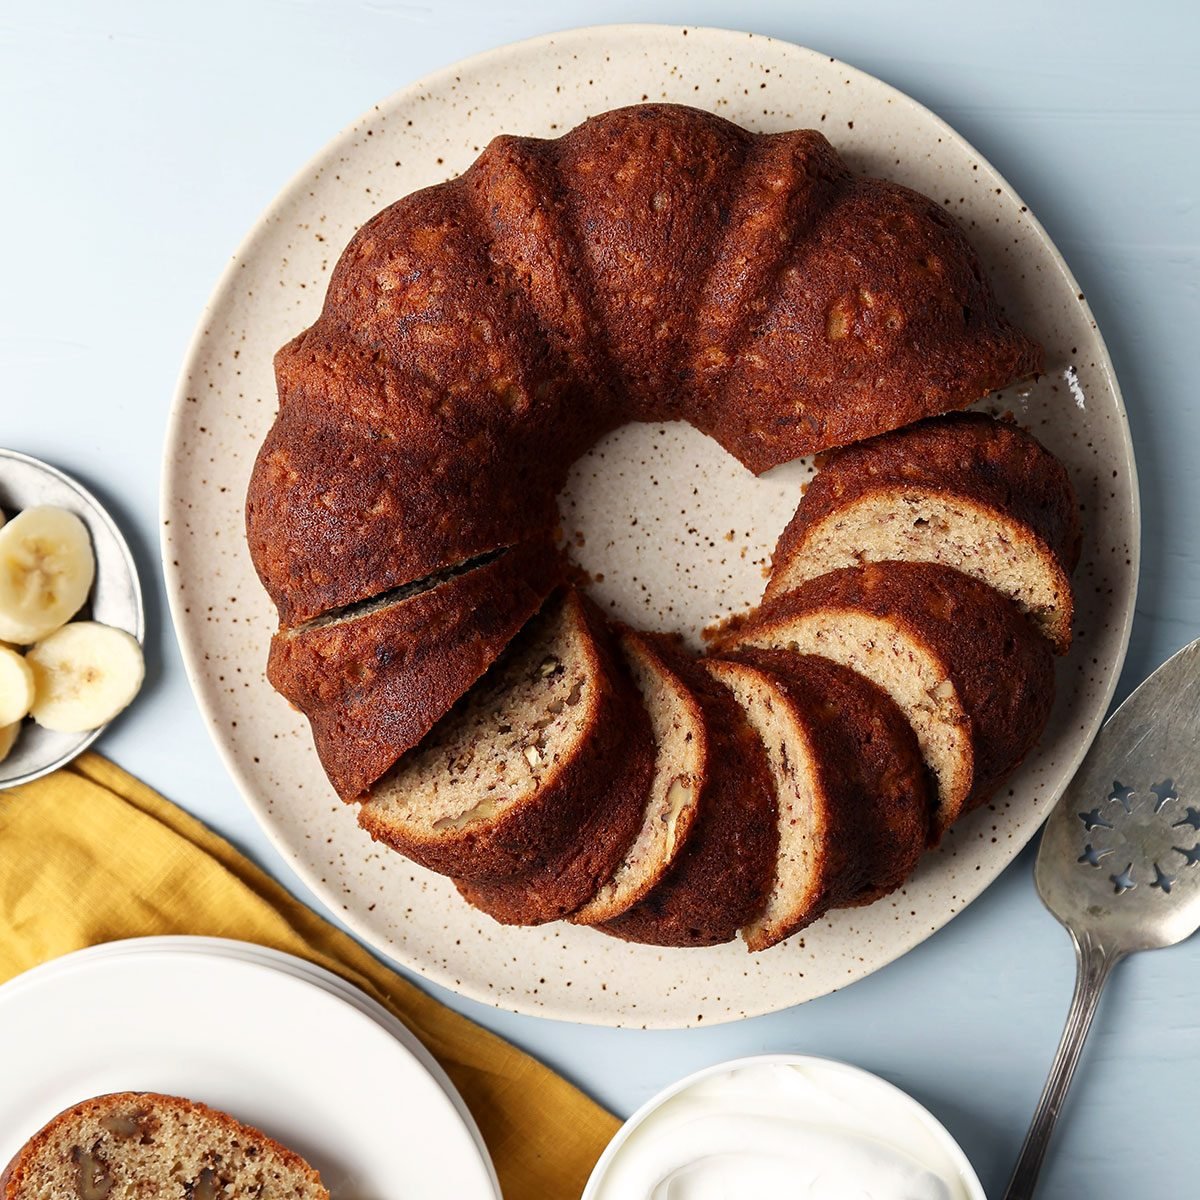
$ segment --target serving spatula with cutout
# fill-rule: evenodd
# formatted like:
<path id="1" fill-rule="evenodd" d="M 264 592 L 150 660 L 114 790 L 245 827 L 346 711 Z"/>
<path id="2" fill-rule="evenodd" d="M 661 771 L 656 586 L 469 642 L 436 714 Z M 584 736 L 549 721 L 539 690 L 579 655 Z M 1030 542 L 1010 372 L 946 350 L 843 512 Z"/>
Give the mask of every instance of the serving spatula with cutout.
<path id="1" fill-rule="evenodd" d="M 1177 944 L 1200 928 L 1200 643 L 1197 639 L 1160 667 L 1126 699 L 1104 726 L 1078 772 L 1047 821 L 1036 863 L 1035 880 L 1041 899 L 1070 933 L 1076 952 L 1076 985 L 1064 1032 L 1004 1200 L 1030 1200 L 1105 982 L 1114 966 L 1131 953 Z"/>

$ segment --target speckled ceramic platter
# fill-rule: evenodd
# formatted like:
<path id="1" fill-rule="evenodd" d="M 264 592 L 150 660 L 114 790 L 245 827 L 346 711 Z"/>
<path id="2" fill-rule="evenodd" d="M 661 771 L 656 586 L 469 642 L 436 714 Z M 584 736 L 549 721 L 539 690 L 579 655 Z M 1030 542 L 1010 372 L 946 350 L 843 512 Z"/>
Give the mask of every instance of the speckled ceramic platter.
<path id="1" fill-rule="evenodd" d="M 1127 644 L 1137 573 L 1139 511 L 1126 418 L 1107 355 L 1084 297 L 1042 229 L 1004 180 L 942 121 L 884 84 L 828 57 L 788 44 L 730 31 L 635 26 L 572 31 L 502 48 L 430 76 L 384 100 L 329 145 L 288 185 L 239 250 L 209 304 L 184 368 L 166 452 L 163 549 L 174 617 L 197 697 L 232 774 L 262 824 L 298 872 L 335 913 L 381 951 L 446 986 L 495 1005 L 572 1020 L 646 1026 L 709 1024 L 790 1006 L 853 982 L 895 958 L 939 928 L 983 890 L 1028 840 L 1075 769 L 1105 712 Z M 357 226 L 398 196 L 463 170 L 495 133 L 554 135 L 599 111 L 648 98 L 701 105 L 758 131 L 810 126 L 825 132 L 855 168 L 909 184 L 938 198 L 968 228 L 1010 313 L 1047 347 L 1048 373 L 1033 387 L 991 398 L 991 407 L 1012 411 L 1068 463 L 1085 508 L 1087 539 L 1077 578 L 1079 597 L 1076 649 L 1060 667 L 1058 704 L 1047 736 L 994 805 L 963 821 L 902 891 L 868 908 L 839 913 L 772 951 L 751 958 L 739 945 L 684 951 L 631 946 L 574 926 L 504 929 L 463 905 L 448 882 L 372 845 L 323 779 L 304 721 L 270 690 L 262 673 L 274 615 L 250 565 L 242 533 L 242 502 L 253 458 L 275 412 L 271 354 L 316 316 L 332 264 Z M 701 436 L 675 426 L 629 426 L 598 446 L 577 465 L 562 504 L 564 521 L 601 602 L 635 623 L 688 633 L 759 599 L 769 550 L 795 505 L 807 464 L 792 464 L 757 480 Z"/>

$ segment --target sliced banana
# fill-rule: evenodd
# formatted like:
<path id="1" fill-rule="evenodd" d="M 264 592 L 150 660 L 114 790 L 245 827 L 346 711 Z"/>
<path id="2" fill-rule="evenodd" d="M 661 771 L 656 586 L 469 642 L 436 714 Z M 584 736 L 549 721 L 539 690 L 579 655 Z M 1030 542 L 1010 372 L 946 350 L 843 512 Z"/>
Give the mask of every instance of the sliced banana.
<path id="1" fill-rule="evenodd" d="M 4 760 L 8 755 L 16 741 L 21 728 L 21 722 L 16 722 L 0 727 L 0 761 Z"/>
<path id="2" fill-rule="evenodd" d="M 0 728 L 20 721 L 29 712 L 34 700 L 35 688 L 33 671 L 22 655 L 12 648 L 0 647 Z"/>
<path id="3" fill-rule="evenodd" d="M 35 697 L 30 712 L 36 722 L 45 728 L 61 732 L 80 732 L 94 729 L 108 722 L 128 705 L 141 686 L 144 675 L 143 651 L 136 639 L 124 631 L 93 622 L 81 621 L 66 625 L 35 645 L 26 656 L 35 676 Z"/>
<path id="4" fill-rule="evenodd" d="M 56 507 L 35 507 L 24 510 L 0 529 L 0 640 L 21 644 L 36 642 L 67 622 L 84 604 L 95 576 L 95 560 L 86 526 L 76 515 Z"/>

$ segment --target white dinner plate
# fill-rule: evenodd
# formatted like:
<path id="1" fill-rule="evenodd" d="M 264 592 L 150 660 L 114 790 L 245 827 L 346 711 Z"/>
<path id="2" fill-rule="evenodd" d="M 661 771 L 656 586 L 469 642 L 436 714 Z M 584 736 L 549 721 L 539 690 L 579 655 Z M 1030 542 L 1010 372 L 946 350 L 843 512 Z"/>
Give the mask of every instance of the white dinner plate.
<path id="1" fill-rule="evenodd" d="M 166 950 L 181 953 L 214 954 L 267 966 L 312 983 L 339 997 L 367 1015 L 400 1042 L 445 1091 L 481 1151 L 498 1195 L 499 1187 L 487 1148 L 473 1116 L 445 1071 L 417 1037 L 387 1009 L 343 978 L 304 959 L 252 943 L 231 939 L 194 936 L 162 936 L 127 939 L 104 944 L 88 952 L 95 955 L 136 954 Z"/>
<path id="2" fill-rule="evenodd" d="M 102 947 L 69 955 L 24 974 L 0 989 L 0 1062 L 4 1062 L 4 1086 L 0 1091 L 0 1164 L 56 1113 L 85 1098 L 114 1091 L 147 1090 L 184 1096 L 222 1109 L 297 1151 L 317 1168 L 335 1200 L 438 1200 L 449 1195 L 469 1200 L 499 1200 L 490 1163 L 446 1088 L 401 1041 L 363 1008 L 302 975 L 236 953 L 161 945 L 152 948 Z"/>
<path id="3" fill-rule="evenodd" d="M 937 931 L 986 887 L 1028 841 L 1075 770 L 1108 707 L 1127 645 L 1136 585 L 1139 545 L 1137 485 L 1125 413 L 1106 351 L 1087 304 L 1060 255 L 1013 190 L 976 151 L 936 116 L 876 79 L 816 52 L 741 32 L 654 26 L 610 26 L 556 34 L 499 49 L 426 77 L 379 103 L 300 171 L 248 235 L 209 303 L 183 369 L 166 452 L 163 493 L 163 554 L 172 610 L 192 684 L 210 731 L 243 795 L 278 848 L 313 891 L 377 949 L 443 985 L 492 1004 L 569 1020 L 651 1026 L 709 1024 L 787 1007 L 861 979 Z M 907 183 L 937 198 L 965 225 L 1010 315 L 1046 347 L 1047 373 L 1035 384 L 991 398 L 991 408 L 1012 411 L 1067 464 L 1084 505 L 1085 545 L 1078 573 L 1076 644 L 1058 670 L 1058 701 L 1043 741 L 993 803 L 960 822 L 904 889 L 867 908 L 837 912 L 779 947 L 752 957 L 738 944 L 689 951 L 634 946 L 573 926 L 508 929 L 464 905 L 450 883 L 371 843 L 323 776 L 304 720 L 270 689 L 262 672 L 275 616 L 250 564 L 243 533 L 243 500 L 253 460 L 276 410 L 271 355 L 317 316 L 330 269 L 356 228 L 391 200 L 464 169 L 496 133 L 555 135 L 597 112 L 646 99 L 693 103 L 759 131 L 811 126 L 828 134 L 853 168 Z M 643 425 L 623 428 L 578 462 L 562 503 L 564 522 L 584 567 L 604 578 L 592 589 L 599 602 L 633 623 L 695 635 L 704 626 L 759 600 L 769 551 L 794 508 L 809 464 L 796 462 L 756 480 L 712 443 L 684 427 Z"/>

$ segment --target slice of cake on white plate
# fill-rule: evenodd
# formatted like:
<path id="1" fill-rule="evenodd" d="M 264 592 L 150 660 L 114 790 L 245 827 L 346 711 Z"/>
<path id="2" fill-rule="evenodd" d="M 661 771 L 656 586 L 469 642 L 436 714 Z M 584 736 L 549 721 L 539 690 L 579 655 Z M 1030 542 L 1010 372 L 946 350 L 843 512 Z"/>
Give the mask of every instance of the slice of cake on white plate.
<path id="1" fill-rule="evenodd" d="M 88 1099 L 57 1115 L 19 1150 L 0 1178 L 0 1200 L 135 1200 L 159 1196 L 166 1200 L 232 1200 L 239 1197 L 267 1200 L 330 1200 L 317 1172 L 294 1152 L 228 1114 L 187 1099 L 151 1093 L 125 1092 Z"/>

